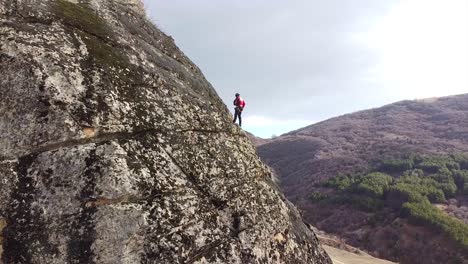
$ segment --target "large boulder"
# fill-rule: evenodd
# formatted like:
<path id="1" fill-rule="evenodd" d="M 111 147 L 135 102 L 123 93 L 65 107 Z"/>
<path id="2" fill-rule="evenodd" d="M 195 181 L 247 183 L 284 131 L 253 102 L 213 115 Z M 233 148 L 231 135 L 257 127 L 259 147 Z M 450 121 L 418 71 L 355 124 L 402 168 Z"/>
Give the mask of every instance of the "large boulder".
<path id="1" fill-rule="evenodd" d="M 0 5 L 0 225 L 0 253 L 3 263 L 304 263 L 331 263 L 312 231 L 305 226 L 298 212 L 277 190 L 270 178 L 272 173 L 258 158 L 247 136 L 231 122 L 229 112 L 199 69 L 176 47 L 172 38 L 164 34 L 146 19 L 141 1 L 132 0 L 50 1 L 2 1 Z"/>

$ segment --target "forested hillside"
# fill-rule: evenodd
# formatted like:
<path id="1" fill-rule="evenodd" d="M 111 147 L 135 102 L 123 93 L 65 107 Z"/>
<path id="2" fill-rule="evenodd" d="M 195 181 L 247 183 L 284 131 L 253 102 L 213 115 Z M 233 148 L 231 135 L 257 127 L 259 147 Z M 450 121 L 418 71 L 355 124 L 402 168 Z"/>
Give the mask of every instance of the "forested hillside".
<path id="1" fill-rule="evenodd" d="M 468 94 L 455 96 L 412 101 L 404 101 L 378 108 L 341 116 L 288 133 L 258 146 L 258 151 L 263 160 L 277 171 L 284 192 L 303 212 L 307 220 L 320 229 L 342 236 L 350 244 L 366 250 L 374 255 L 403 263 L 453 263 L 464 263 L 468 246 L 467 218 L 468 212 L 468 160 L 466 154 L 468 150 Z"/>

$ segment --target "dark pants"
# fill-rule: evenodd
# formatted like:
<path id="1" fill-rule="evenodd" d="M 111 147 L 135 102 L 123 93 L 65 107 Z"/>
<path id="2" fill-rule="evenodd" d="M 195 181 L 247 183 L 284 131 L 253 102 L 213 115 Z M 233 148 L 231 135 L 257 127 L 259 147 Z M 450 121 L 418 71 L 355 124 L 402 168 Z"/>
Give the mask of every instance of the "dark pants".
<path id="1" fill-rule="evenodd" d="M 239 119 L 239 126 L 241 126 L 242 121 L 241 117 L 242 111 L 237 108 L 235 108 L 235 111 L 233 123 L 235 123 L 237 119 L 238 117 Z"/>

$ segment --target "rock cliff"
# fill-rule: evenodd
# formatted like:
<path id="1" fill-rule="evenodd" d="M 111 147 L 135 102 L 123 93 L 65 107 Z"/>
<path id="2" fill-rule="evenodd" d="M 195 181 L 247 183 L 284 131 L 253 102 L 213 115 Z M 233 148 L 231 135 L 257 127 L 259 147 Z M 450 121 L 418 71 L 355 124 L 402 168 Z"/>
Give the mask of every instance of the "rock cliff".
<path id="1" fill-rule="evenodd" d="M 270 179 L 270 170 L 258 160 L 254 148 L 245 134 L 230 122 L 229 112 L 200 71 L 175 45 L 172 38 L 164 34 L 145 18 L 141 2 L 133 0 L 42 1 L 0 0 L 0 9 L 0 129 L 0 263 L 13 263 L 332 263 L 319 245 L 315 234 L 304 225 L 298 213 L 278 191 Z"/>

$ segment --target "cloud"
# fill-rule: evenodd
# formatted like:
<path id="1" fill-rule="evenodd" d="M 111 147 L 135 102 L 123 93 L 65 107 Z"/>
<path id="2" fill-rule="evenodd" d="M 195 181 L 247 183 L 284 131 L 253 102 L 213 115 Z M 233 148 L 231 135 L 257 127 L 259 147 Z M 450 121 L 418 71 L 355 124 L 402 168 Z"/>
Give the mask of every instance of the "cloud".
<path id="1" fill-rule="evenodd" d="M 248 0 L 233 1 L 229 0 L 171 0 L 147 0 L 146 4 L 156 24 L 173 37 L 178 45 L 202 70 L 227 105 L 231 105 L 234 93 L 240 92 L 247 103 L 245 114 L 264 117 L 270 120 L 322 120 L 337 115 L 390 103 L 397 100 L 446 95 L 462 92 L 468 86 L 467 63 L 468 13 L 465 0 L 406 0 L 388 0 L 384 1 L 366 0 L 345 1 L 341 0 Z"/>
<path id="2" fill-rule="evenodd" d="M 374 75 L 377 81 L 387 85 L 383 92 L 408 97 L 406 98 L 441 96 L 450 94 L 467 93 L 468 87 L 468 1 L 464 0 L 433 1 L 421 0 L 411 0 L 396 6 L 372 28 L 362 36 L 357 35 L 356 39 L 371 50 L 375 50 L 379 57 L 379 63 L 374 66 Z"/>

